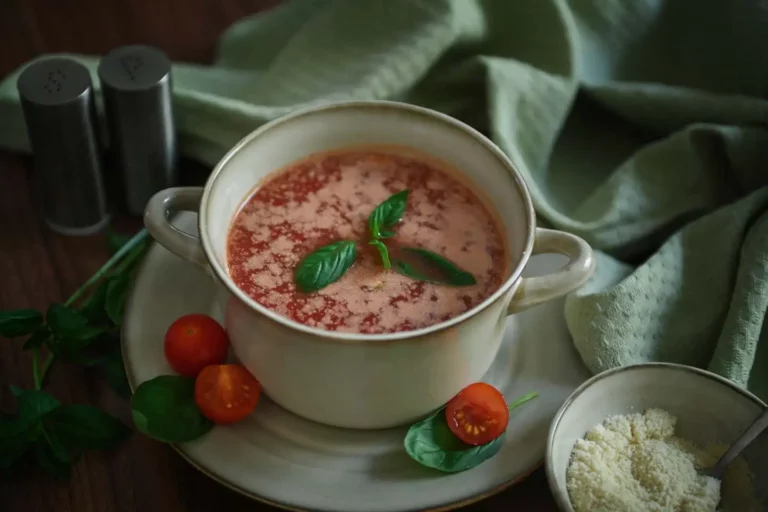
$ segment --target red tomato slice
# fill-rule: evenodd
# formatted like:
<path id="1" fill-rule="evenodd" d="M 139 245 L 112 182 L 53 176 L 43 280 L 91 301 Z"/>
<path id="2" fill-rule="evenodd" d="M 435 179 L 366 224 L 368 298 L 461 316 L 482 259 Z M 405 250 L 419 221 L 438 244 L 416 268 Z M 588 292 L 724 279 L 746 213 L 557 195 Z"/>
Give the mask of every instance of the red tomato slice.
<path id="1" fill-rule="evenodd" d="M 494 387 L 485 383 L 479 382 L 470 385 L 458 393 L 447 405 L 445 411 L 447 423 L 452 432 L 463 442 L 470 445 L 482 445 L 490 442 L 503 434 L 507 426 L 509 418 L 509 410 L 503 395 Z"/>
<path id="2" fill-rule="evenodd" d="M 212 365 L 203 369 L 197 377 L 195 384 L 195 401 L 202 414 L 215 423 L 220 424 L 228 424 L 238 422 L 252 413 L 259 401 L 261 388 L 260 383 L 244 366 L 237 364 L 228 364 L 226 365 Z"/>
<path id="3" fill-rule="evenodd" d="M 164 344 L 165 356 L 173 370 L 181 375 L 189 377 L 196 377 L 202 369 L 211 364 L 220 364 L 226 362 L 229 344 L 227 335 L 221 325 L 212 318 L 202 314 L 190 314 L 179 318 L 171 324 L 165 335 Z"/>

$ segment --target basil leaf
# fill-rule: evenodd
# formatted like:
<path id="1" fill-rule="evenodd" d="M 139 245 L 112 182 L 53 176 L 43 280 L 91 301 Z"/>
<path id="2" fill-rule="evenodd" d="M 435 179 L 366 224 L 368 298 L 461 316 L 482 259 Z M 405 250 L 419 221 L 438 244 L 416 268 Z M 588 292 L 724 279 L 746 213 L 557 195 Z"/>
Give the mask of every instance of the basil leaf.
<path id="1" fill-rule="evenodd" d="M 41 430 L 43 438 L 50 448 L 50 453 L 56 461 L 66 464 L 70 464 L 72 461 L 72 457 L 70 457 L 69 451 L 55 432 L 51 431 L 44 427 Z"/>
<path id="2" fill-rule="evenodd" d="M 391 230 L 401 219 L 406 209 L 409 190 L 406 189 L 391 196 L 376 207 L 370 215 L 368 220 L 369 230 L 371 238 L 375 240 L 395 236 Z"/>
<path id="3" fill-rule="evenodd" d="M 26 390 L 10 385 L 11 390 L 17 401 L 17 414 L 13 416 L 4 415 L 0 420 L 0 469 L 7 469 L 21 459 L 36 440 L 41 433 L 45 433 L 40 427 L 43 419 L 60 406 L 59 401 L 47 393 L 36 390 Z"/>
<path id="4" fill-rule="evenodd" d="M 98 370 L 102 377 L 116 394 L 122 398 L 126 398 L 130 397 L 131 393 L 124 366 L 121 354 L 118 351 L 117 353 L 108 355 L 101 360 L 97 366 Z"/>
<path id="5" fill-rule="evenodd" d="M 51 336 L 51 332 L 47 327 L 43 326 L 34 332 L 31 337 L 26 340 L 23 346 L 23 350 L 29 350 L 39 348 L 44 345 L 50 340 Z"/>
<path id="6" fill-rule="evenodd" d="M 48 442 L 41 440 L 34 444 L 34 452 L 35 458 L 40 466 L 53 477 L 60 481 L 66 481 L 70 478 L 71 464 L 60 460 L 54 450 Z"/>
<path id="7" fill-rule="evenodd" d="M 4 414 L 0 414 L 0 470 L 8 469 L 23 457 L 30 445 L 29 437 L 27 434 L 27 429 L 19 420 L 18 416 L 12 416 Z"/>
<path id="8" fill-rule="evenodd" d="M 83 330 L 80 337 L 71 337 L 58 339 L 56 342 L 50 345 L 51 349 L 57 357 L 64 361 L 89 366 L 94 366 L 100 361 L 101 357 L 94 354 L 92 348 L 104 339 L 104 335 L 108 333 L 108 328 L 104 327 L 88 327 L 88 330 Z"/>
<path id="9" fill-rule="evenodd" d="M 41 313 L 32 309 L 17 309 L 19 310 L 4 311 L 0 312 L 0 336 L 11 338 L 30 334 L 43 325 L 43 317 Z"/>
<path id="10" fill-rule="evenodd" d="M 117 419 L 96 407 L 81 404 L 63 405 L 46 417 L 46 427 L 55 434 L 66 446 L 79 451 L 90 449 L 97 449 L 104 450 L 112 448 L 130 435 L 131 430 Z"/>
<path id="11" fill-rule="evenodd" d="M 120 326 L 122 322 L 122 317 L 130 283 L 128 274 L 123 274 L 110 279 L 107 287 L 105 305 L 105 309 L 109 317 L 115 325 Z"/>
<path id="12" fill-rule="evenodd" d="M 302 291 L 308 293 L 316 291 L 338 280 L 352 265 L 357 255 L 357 250 L 355 242 L 343 240 L 329 244 L 316 250 L 304 258 L 297 266 L 295 272 L 295 281 L 298 288 Z"/>
<path id="13" fill-rule="evenodd" d="M 411 426 L 405 438 L 404 443 L 405 450 L 411 458 L 423 465 L 447 473 L 453 473 L 467 470 L 477 466 L 492 457 L 499 452 L 504 442 L 505 434 L 484 445 L 474 446 L 468 445 L 460 441 L 449 429 L 443 407 L 428 418 Z"/>
<path id="14" fill-rule="evenodd" d="M 15 386 L 10 386 L 12 392 L 16 398 L 18 411 L 18 428 L 25 431 L 36 426 L 45 416 L 55 410 L 60 406 L 60 402 L 53 396 L 43 391 L 29 389 L 29 390 L 22 389 Z"/>
<path id="15" fill-rule="evenodd" d="M 415 258 L 414 264 L 417 260 L 419 265 L 434 271 L 434 273 L 427 273 L 422 271 L 414 265 L 404 259 L 398 258 L 393 258 L 392 267 L 395 271 L 403 275 L 413 278 L 417 280 L 453 286 L 470 286 L 476 284 L 476 280 L 472 274 L 463 270 L 448 260 L 437 254 L 426 249 L 405 247 L 400 250 Z"/>
<path id="16" fill-rule="evenodd" d="M 69 338 L 76 337 L 88 327 L 88 319 L 73 309 L 61 304 L 51 304 L 45 316 L 45 318 L 54 335 L 63 338 Z"/>
<path id="17" fill-rule="evenodd" d="M 49 307 L 46 317 L 49 326 L 57 342 L 50 346 L 56 355 L 66 359 L 72 359 L 79 352 L 85 349 L 98 337 L 109 330 L 104 327 L 88 325 L 88 319 L 76 311 L 60 304 L 53 304 Z"/>
<path id="18" fill-rule="evenodd" d="M 86 318 L 90 323 L 102 323 L 109 318 L 105 315 L 105 304 L 107 295 L 108 281 L 102 281 L 96 288 L 92 294 L 84 301 L 78 309 L 79 314 Z"/>
<path id="19" fill-rule="evenodd" d="M 384 269 L 388 269 L 391 268 L 391 264 L 389 256 L 388 250 L 385 244 L 379 240 L 373 240 L 368 243 L 374 245 L 378 250 L 381 257 Z"/>
<path id="20" fill-rule="evenodd" d="M 142 383 L 136 390 L 131 399 L 131 403 L 134 422 L 138 430 L 150 437 L 160 441 L 171 443 L 180 443 L 194 440 L 205 434 L 213 427 L 213 423 L 201 414 L 194 401 L 194 393 L 195 379 L 169 375 L 162 375 Z"/>

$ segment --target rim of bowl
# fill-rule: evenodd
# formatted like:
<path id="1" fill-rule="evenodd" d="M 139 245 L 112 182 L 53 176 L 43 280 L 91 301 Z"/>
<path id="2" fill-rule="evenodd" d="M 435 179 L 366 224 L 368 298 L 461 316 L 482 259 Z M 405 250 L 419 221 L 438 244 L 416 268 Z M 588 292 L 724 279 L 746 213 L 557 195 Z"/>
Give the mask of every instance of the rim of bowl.
<path id="1" fill-rule="evenodd" d="M 203 250 L 213 271 L 231 293 L 249 307 L 265 317 L 285 327 L 310 335 L 314 338 L 343 343 L 377 342 L 421 339 L 425 335 L 449 329 L 475 316 L 500 299 L 518 280 L 532 253 L 535 236 L 536 224 L 535 212 L 528 188 L 520 172 L 511 160 L 495 143 L 475 129 L 453 117 L 427 108 L 395 101 L 377 100 L 355 100 L 329 103 L 298 110 L 267 122 L 247 135 L 231 148 L 217 164 L 206 181 L 198 215 L 198 229 Z M 522 254 L 517 264 L 497 290 L 475 307 L 451 319 L 424 328 L 408 331 L 378 334 L 340 333 L 302 324 L 274 312 L 254 300 L 242 291 L 231 279 L 226 269 L 222 267 L 214 256 L 213 245 L 204 227 L 208 218 L 208 206 L 213 184 L 232 158 L 245 147 L 268 131 L 282 124 L 304 117 L 321 114 L 329 110 L 356 109 L 360 108 L 398 111 L 422 116 L 433 122 L 437 122 L 473 138 L 490 152 L 509 173 L 523 199 L 528 230 Z"/>
<path id="2" fill-rule="evenodd" d="M 755 395 L 723 377 L 712 372 L 684 364 L 659 362 L 651 362 L 628 365 L 610 369 L 595 375 L 583 383 L 568 396 L 556 413 L 550 425 L 547 438 L 545 454 L 545 471 L 550 490 L 559 507 L 565 511 L 574 509 L 566 490 L 565 497 L 558 489 L 551 461 L 555 435 L 563 416 L 575 400 L 587 389 L 597 382 L 617 374 L 632 371 L 653 368 L 659 368 L 694 373 L 717 382 L 725 386 L 751 400 L 757 405 L 763 408 L 768 408 L 768 405 Z"/>

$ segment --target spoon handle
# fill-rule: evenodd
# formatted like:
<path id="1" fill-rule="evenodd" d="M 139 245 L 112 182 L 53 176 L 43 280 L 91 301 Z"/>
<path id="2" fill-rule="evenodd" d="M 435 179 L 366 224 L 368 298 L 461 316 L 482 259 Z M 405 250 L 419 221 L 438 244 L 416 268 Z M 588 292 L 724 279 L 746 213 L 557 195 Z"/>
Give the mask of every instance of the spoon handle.
<path id="1" fill-rule="evenodd" d="M 736 441 L 720 459 L 709 474 L 717 478 L 720 478 L 730 463 L 755 439 L 768 427 L 768 408 L 766 408 L 746 430 L 741 435 Z"/>

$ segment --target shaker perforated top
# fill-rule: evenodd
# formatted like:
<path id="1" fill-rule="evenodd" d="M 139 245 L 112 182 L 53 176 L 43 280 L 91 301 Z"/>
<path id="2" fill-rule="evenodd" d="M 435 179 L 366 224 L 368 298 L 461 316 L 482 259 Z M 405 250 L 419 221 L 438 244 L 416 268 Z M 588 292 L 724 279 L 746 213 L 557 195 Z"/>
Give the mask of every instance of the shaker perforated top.
<path id="1" fill-rule="evenodd" d="M 154 86 L 163 80 L 171 72 L 171 62 L 164 53 L 154 48 L 143 45 L 129 45 L 114 50 L 101 60 L 98 71 L 100 82 L 112 88 L 124 91 L 143 90 Z"/>
<path id="2" fill-rule="evenodd" d="M 62 105 L 76 100 L 83 95 L 88 93 L 92 83 L 87 69 L 76 61 L 68 58 L 50 57 L 33 63 L 26 67 L 18 79 L 17 86 L 20 95 L 25 99 L 35 104 L 42 105 Z"/>

